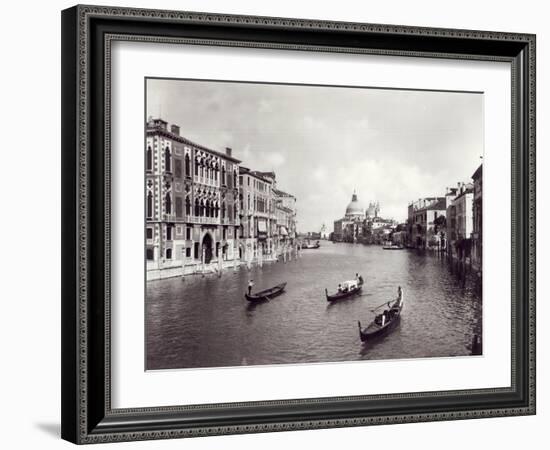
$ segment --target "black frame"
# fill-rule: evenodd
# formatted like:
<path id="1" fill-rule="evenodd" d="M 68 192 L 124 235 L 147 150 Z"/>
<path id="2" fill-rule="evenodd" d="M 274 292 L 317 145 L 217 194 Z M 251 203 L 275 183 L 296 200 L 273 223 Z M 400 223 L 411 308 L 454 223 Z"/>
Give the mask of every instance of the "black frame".
<path id="1" fill-rule="evenodd" d="M 535 35 L 290 19 L 90 6 L 76 6 L 62 12 L 62 438 L 77 443 L 87 443 L 380 424 L 502 416 L 535 414 Z M 269 48 L 462 59 L 509 61 L 512 67 L 512 386 L 505 388 L 309 399 L 224 404 L 145 408 L 126 410 L 112 410 L 110 399 L 110 125 L 110 43 L 114 40 L 128 40 L 213 45 Z"/>

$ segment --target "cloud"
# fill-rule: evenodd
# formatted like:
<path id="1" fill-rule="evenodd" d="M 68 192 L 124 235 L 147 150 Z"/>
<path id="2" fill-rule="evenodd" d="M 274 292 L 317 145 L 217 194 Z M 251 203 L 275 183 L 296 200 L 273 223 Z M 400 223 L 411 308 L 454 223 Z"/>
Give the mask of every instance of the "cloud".
<path id="1" fill-rule="evenodd" d="M 286 163 L 286 159 L 284 155 L 280 153 L 276 152 L 272 152 L 265 155 L 265 160 L 267 164 L 268 165 L 273 168 L 276 168 L 281 166 Z"/>

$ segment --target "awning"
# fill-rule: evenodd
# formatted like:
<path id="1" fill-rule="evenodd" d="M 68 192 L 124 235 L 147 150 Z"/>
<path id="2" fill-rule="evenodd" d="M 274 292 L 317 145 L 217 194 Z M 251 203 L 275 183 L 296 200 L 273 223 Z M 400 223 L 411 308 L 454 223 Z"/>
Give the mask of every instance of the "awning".
<path id="1" fill-rule="evenodd" d="M 258 232 L 263 233 L 267 233 L 267 229 L 266 222 L 262 220 L 260 221 L 258 221 Z"/>
<path id="2" fill-rule="evenodd" d="M 281 226 L 280 230 L 280 234 L 286 236 L 288 236 L 288 233 L 285 227 L 283 226 Z"/>

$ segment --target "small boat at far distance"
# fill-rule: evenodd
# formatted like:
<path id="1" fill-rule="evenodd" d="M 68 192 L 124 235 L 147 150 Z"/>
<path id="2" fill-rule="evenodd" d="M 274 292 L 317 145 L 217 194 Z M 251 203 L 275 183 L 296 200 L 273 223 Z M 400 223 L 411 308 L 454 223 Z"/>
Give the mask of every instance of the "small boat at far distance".
<path id="1" fill-rule="evenodd" d="M 357 294 L 362 290 L 363 283 L 363 279 L 359 278 L 358 280 L 351 280 L 345 281 L 341 283 L 340 288 L 337 292 L 333 294 L 329 294 L 327 289 L 325 289 L 326 297 L 329 302 L 340 300 L 346 298 L 348 298 Z"/>
<path id="2" fill-rule="evenodd" d="M 385 250 L 402 250 L 404 247 L 402 245 L 391 243 L 393 242 L 388 242 L 390 243 L 385 243 L 382 248 Z"/>
<path id="3" fill-rule="evenodd" d="M 321 242 L 317 241 L 313 244 L 311 242 L 307 241 L 307 243 L 301 246 L 303 247 L 300 248 L 305 249 L 316 249 L 320 248 L 320 243 Z"/>
<path id="4" fill-rule="evenodd" d="M 403 296 L 403 292 L 400 288 L 397 299 L 391 305 L 391 300 L 387 302 L 388 309 L 387 309 L 381 314 L 377 315 L 373 321 L 368 326 L 364 328 L 361 327 L 361 323 L 359 320 L 358 324 L 361 342 L 365 342 L 368 339 L 384 333 L 392 328 L 394 324 L 398 322 L 403 306 L 404 301 Z M 386 303 L 381 305 L 382 306 L 386 305 Z"/>
<path id="5" fill-rule="evenodd" d="M 285 282 L 271 288 L 260 291 L 256 293 L 252 294 L 245 293 L 245 298 L 250 302 L 256 302 L 267 301 L 283 293 L 287 283 Z"/>

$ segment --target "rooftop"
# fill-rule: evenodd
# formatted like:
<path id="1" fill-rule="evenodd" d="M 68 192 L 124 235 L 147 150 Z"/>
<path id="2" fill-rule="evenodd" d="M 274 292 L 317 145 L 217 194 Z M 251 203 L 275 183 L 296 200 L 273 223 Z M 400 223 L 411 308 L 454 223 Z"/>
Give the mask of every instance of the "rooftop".
<path id="1" fill-rule="evenodd" d="M 241 161 L 223 152 L 217 151 L 196 143 L 182 136 L 167 129 L 167 122 L 159 118 L 155 119 L 150 119 L 147 123 L 147 134 L 159 134 L 178 142 L 190 145 L 198 149 L 211 153 L 228 160 L 238 163 L 242 162 Z M 179 130 L 179 127 L 172 125 L 172 130 Z"/>
<path id="2" fill-rule="evenodd" d="M 294 198 L 294 196 L 283 191 L 277 189 L 273 189 L 273 193 L 280 197 L 290 197 Z"/>
<path id="3" fill-rule="evenodd" d="M 239 171 L 240 175 L 249 175 L 254 177 L 262 181 L 267 183 L 271 183 L 271 180 L 266 178 L 261 175 L 264 172 L 254 171 L 244 166 L 239 166 Z"/>
<path id="4" fill-rule="evenodd" d="M 481 178 L 482 174 L 482 169 L 483 165 L 481 164 L 476 170 L 472 176 L 471 178 L 474 180 Z"/>

